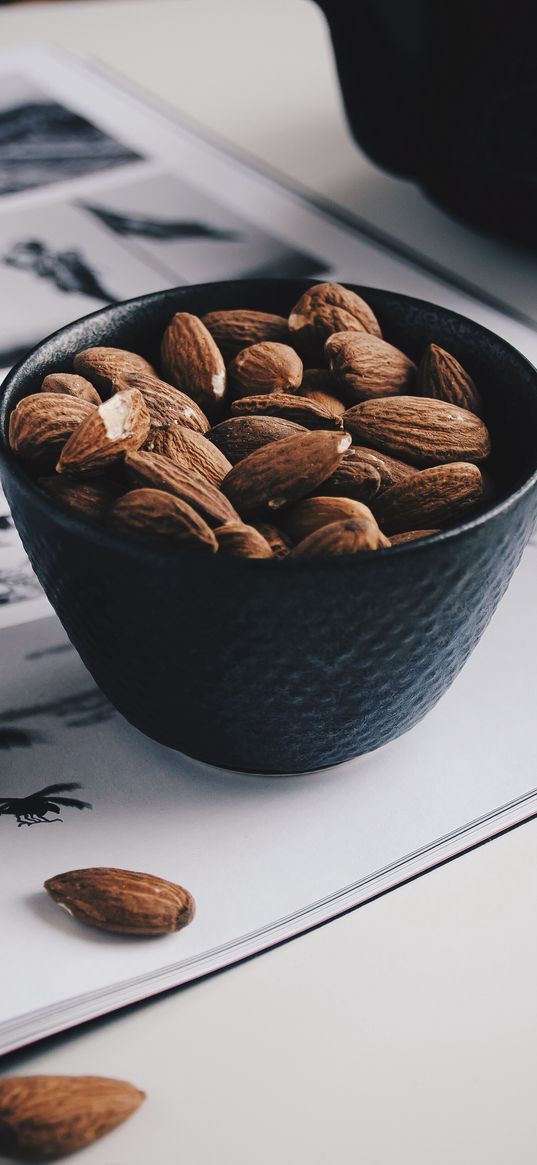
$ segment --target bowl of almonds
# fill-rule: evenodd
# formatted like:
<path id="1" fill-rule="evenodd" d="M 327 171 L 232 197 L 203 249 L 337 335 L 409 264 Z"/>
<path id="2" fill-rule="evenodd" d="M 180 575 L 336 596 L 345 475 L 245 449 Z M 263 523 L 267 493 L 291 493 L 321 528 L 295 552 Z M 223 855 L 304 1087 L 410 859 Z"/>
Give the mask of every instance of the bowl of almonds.
<path id="1" fill-rule="evenodd" d="M 376 749 L 412 727 L 445 692 L 483 633 L 531 535 L 537 512 L 537 372 L 501 338 L 451 311 L 388 291 L 299 280 L 258 280 L 182 287 L 116 305 L 66 327 L 41 344 L 8 377 L 1 392 L 1 475 L 13 517 L 40 582 L 86 666 L 111 702 L 138 729 L 173 749 L 217 766 L 243 771 L 290 773 L 318 770 Z"/>

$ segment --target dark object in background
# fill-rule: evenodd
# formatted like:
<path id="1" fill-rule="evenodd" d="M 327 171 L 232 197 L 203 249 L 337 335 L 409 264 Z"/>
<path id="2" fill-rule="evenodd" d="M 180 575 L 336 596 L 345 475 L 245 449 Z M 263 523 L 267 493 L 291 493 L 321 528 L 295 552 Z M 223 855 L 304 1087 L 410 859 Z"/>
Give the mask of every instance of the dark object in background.
<path id="1" fill-rule="evenodd" d="M 258 280 L 188 286 L 156 293 L 101 311 L 61 330 L 35 350 L 4 382 L 0 409 L 2 478 L 8 501 L 31 561 L 74 646 L 109 700 L 139 729 L 163 743 L 212 764 L 245 771 L 301 772 L 328 766 L 375 749 L 414 726 L 446 691 L 479 639 L 507 585 L 533 529 L 537 508 L 537 371 L 505 341 L 456 313 L 397 294 L 355 287 L 372 305 L 387 339 L 416 359 L 433 339 L 460 359 L 483 393 L 486 415 L 498 456 L 494 472 L 505 498 L 483 515 L 422 541 L 332 562 L 251 561 L 172 550 L 155 550 L 85 523 L 42 493 L 7 448 L 8 414 L 22 396 L 37 389 L 46 373 L 71 368 L 74 351 L 104 343 L 138 351 L 155 361 L 162 333 L 175 311 L 206 312 L 244 307 L 286 316 L 312 280 Z"/>
<path id="2" fill-rule="evenodd" d="M 525 245 L 537 246 L 537 7 L 528 0 L 363 0 L 318 0 L 329 22 L 347 115 L 356 140 L 376 163 L 399 176 L 415 181 L 445 209 L 479 229 Z"/>

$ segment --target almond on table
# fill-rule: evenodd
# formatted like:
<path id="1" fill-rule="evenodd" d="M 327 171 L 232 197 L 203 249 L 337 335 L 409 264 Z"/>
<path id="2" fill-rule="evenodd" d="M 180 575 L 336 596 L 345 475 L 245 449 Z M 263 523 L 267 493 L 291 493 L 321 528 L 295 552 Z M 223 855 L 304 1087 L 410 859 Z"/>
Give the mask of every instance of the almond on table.
<path id="1" fill-rule="evenodd" d="M 125 1081 L 97 1076 L 32 1075 L 28 1076 L 6 1076 L 0 1080 L 0 1153 L 18 1160 L 29 1161 L 55 1160 L 84 1148 L 113 1130 L 135 1113 L 145 1099 L 145 1093 Z"/>

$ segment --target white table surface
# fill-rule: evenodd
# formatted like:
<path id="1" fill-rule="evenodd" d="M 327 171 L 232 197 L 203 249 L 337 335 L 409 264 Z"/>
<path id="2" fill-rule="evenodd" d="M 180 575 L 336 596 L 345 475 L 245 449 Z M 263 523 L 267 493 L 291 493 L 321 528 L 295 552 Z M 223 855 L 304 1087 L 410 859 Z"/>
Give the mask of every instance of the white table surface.
<path id="1" fill-rule="evenodd" d="M 4 1060 L 1 1072 L 101 1073 L 127 1078 L 147 1091 L 147 1103 L 132 1121 L 83 1153 L 86 1165 L 222 1165 L 302 1165 L 356 1165 L 506 1164 L 534 1165 L 537 1116 L 535 1101 L 537 940 L 536 929 L 537 823 L 531 823 L 320 929 L 230 971 Z M 0 45 L 40 38 L 99 58 L 168 102 L 286 173 L 371 220 L 496 294 L 506 293 L 519 309 L 537 318 L 536 262 L 504 245 L 482 241 L 429 205 L 411 186 L 381 174 L 356 149 L 345 126 L 327 32 L 316 6 L 297 0 L 75 0 L 0 10 Z"/>

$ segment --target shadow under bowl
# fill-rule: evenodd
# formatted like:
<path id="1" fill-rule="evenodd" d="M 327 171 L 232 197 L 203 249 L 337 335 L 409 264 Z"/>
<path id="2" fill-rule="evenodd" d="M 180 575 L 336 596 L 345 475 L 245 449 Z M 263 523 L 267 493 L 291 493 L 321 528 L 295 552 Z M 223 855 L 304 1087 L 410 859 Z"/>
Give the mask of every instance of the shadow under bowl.
<path id="1" fill-rule="evenodd" d="M 317 770 L 374 750 L 413 727 L 446 691 L 479 639 L 506 588 L 533 529 L 537 512 L 537 373 L 524 357 L 491 332 L 451 311 L 398 294 L 356 286 L 377 313 L 386 338 L 417 360 L 428 343 L 437 342 L 460 359 L 481 388 L 494 448 L 493 468 L 501 499 L 485 513 L 429 539 L 370 554 L 316 563 L 241 560 L 177 550 L 153 550 L 83 522 L 42 493 L 7 448 L 8 417 L 20 398 L 37 390 L 47 372 L 71 369 L 73 353 L 85 347 L 107 345 L 132 349 L 155 361 L 162 333 L 176 310 L 202 315 L 215 309 L 250 308 L 286 315 L 311 280 L 258 280 L 180 287 L 113 306 L 66 327 L 42 343 L 10 373 L 0 393 L 0 472 L 13 517 L 33 567 L 64 628 L 99 687 L 128 721 L 155 740 L 200 760 L 225 768 L 278 774 Z"/>

